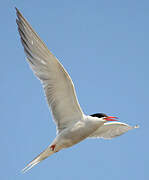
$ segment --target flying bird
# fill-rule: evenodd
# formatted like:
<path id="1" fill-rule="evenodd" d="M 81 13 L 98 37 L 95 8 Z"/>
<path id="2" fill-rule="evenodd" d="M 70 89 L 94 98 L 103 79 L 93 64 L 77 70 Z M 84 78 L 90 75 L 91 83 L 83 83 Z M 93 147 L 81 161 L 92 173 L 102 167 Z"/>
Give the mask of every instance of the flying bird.
<path id="1" fill-rule="evenodd" d="M 69 75 L 57 58 L 51 53 L 43 42 L 17 8 L 16 9 L 17 18 L 16 20 L 21 41 L 29 64 L 35 75 L 38 77 L 42 84 L 46 96 L 47 102 L 52 113 L 57 129 L 57 134 L 55 138 L 51 144 L 47 148 L 28 164 L 22 171 L 23 172 L 27 171 L 37 164 L 51 155 L 61 150 L 72 146 L 87 138 L 99 138 L 110 139 L 120 135 L 134 128 L 139 127 L 137 126 L 132 127 L 125 123 L 117 122 L 117 117 L 109 116 L 103 113 L 98 113 L 90 115 L 85 115 L 82 110 L 79 104 L 76 94 L 75 90 L 74 85 Z M 108 122 L 112 120 L 114 122 Z"/>

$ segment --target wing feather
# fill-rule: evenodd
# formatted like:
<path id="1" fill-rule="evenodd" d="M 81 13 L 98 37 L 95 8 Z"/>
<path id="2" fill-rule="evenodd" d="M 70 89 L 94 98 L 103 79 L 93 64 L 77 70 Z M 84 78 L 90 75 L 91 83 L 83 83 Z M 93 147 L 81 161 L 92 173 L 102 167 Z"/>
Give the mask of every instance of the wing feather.
<path id="1" fill-rule="evenodd" d="M 111 139 L 115 137 L 119 136 L 132 129 L 140 127 L 138 126 L 137 125 L 133 127 L 128 125 L 128 124 L 123 123 L 119 122 L 112 122 L 110 123 L 106 123 L 102 126 L 97 129 L 94 133 L 89 136 L 91 138 L 98 138 Z"/>
<path id="2" fill-rule="evenodd" d="M 43 42 L 32 28 L 19 11 L 20 10 L 16 9 L 18 18 L 16 21 L 18 26 L 18 30 L 20 35 L 22 44 L 29 64 L 35 75 L 41 80 L 46 96 L 48 104 L 52 111 L 53 116 L 57 126 L 59 132 L 60 131 L 67 127 L 76 120 L 76 121 L 82 118 L 83 113 L 78 102 L 75 91 L 73 83 L 70 77 L 64 68 L 53 54 L 51 53 Z"/>

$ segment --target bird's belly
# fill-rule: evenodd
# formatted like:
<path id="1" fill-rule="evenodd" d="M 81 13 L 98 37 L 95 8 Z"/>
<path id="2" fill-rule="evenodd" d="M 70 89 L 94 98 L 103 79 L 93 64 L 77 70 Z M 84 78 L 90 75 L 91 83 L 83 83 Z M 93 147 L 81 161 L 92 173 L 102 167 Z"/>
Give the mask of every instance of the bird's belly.
<path id="1" fill-rule="evenodd" d="M 62 145 L 64 149 L 65 148 L 73 146 L 73 145 L 78 143 L 86 138 L 91 134 L 98 128 L 97 124 L 87 124 L 83 122 L 79 121 L 81 122 L 78 122 L 74 125 L 68 129 L 64 130 L 64 132 L 60 135 L 61 141 L 61 147 Z"/>

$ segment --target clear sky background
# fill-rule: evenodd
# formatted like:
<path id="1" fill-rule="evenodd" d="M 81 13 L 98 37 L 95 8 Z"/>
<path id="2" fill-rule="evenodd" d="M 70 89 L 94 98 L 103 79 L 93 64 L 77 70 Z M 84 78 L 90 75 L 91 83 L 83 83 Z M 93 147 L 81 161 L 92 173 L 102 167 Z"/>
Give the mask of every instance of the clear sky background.
<path id="1" fill-rule="evenodd" d="M 123 1 L 117 0 L 54 0 L 37 1 L 37 0 L 24 1 L 16 0 L 6 0 L 1 2 L 0 11 L 0 47 L 1 51 L 0 56 L 0 79 L 1 83 L 0 94 L 0 152 L 1 156 L 0 161 L 0 179 L 7 180 L 77 180 L 141 180 L 149 180 L 149 1 L 145 0 L 127 0 Z M 48 107 L 45 100 L 43 90 L 39 81 L 35 77 L 27 64 L 17 30 L 16 21 L 15 6 L 20 10 L 47 45 L 48 47 L 64 66 L 69 73 L 75 85 L 78 98 L 84 113 L 91 114 L 99 112 L 103 112 L 113 116 L 118 116 L 121 121 L 133 125 L 139 124 L 140 128 L 131 131 L 117 138 L 111 140 L 95 139 L 88 139 L 70 148 L 55 154 L 41 163 L 25 174 L 19 174 L 20 170 L 30 161 L 48 146 L 55 136 L 55 125 L 52 120 Z"/>

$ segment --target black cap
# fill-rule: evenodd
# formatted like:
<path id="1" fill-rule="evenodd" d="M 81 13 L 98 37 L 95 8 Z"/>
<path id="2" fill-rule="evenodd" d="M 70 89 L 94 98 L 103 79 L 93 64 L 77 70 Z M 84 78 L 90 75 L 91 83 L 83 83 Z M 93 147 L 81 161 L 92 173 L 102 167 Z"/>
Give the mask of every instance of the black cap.
<path id="1" fill-rule="evenodd" d="M 108 117 L 106 114 L 102 113 L 95 113 L 97 114 L 93 114 L 89 116 L 101 118 L 104 117 Z"/>

